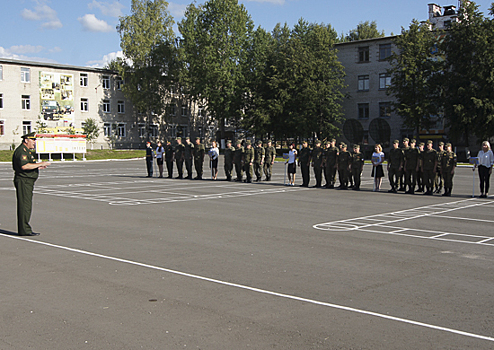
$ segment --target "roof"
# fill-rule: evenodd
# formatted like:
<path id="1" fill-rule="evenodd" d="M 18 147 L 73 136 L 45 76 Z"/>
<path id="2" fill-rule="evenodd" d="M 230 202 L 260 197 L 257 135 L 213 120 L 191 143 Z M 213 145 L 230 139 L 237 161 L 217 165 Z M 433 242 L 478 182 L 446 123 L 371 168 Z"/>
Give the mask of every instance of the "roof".
<path id="1" fill-rule="evenodd" d="M 77 66 L 68 65 L 55 63 L 39 62 L 18 60 L 12 59 L 0 58 L 0 64 L 9 64 L 27 66 L 45 68 L 60 69 L 82 71 L 98 73 L 107 73 L 118 74 L 115 71 L 107 69 L 87 67 Z"/>

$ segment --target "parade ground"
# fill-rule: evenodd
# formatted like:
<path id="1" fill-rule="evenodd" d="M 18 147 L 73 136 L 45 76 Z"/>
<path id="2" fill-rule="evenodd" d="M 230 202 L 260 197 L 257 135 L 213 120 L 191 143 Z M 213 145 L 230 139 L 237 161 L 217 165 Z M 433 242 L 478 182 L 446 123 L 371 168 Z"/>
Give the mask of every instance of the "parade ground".
<path id="1" fill-rule="evenodd" d="M 209 180 L 209 168 L 205 163 L 205 181 L 146 177 L 145 160 L 93 162 L 58 162 L 43 170 L 35 187 L 31 224 L 38 237 L 18 237 L 16 231 L 16 201 L 11 163 L 0 163 L 0 296 L 1 308 L 0 349 L 210 349 L 214 350 L 269 349 L 494 349 L 494 199 L 472 197 L 472 185 L 478 197 L 478 174 L 467 167 L 457 168 L 451 197 L 397 194 L 386 193 L 390 184 L 384 179 L 381 192 L 372 192 L 371 165 L 365 165 L 361 192 L 284 186 L 284 163 L 275 163 L 273 181 L 250 184 Z M 219 179 L 225 179 L 220 159 Z M 302 184 L 299 170 L 295 183 Z"/>

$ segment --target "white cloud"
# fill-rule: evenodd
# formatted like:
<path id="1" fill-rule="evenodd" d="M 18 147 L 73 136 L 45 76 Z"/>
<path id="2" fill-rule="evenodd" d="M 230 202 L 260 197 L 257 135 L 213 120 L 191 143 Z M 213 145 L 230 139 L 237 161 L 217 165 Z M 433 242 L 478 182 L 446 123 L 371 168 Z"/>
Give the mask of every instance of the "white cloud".
<path id="1" fill-rule="evenodd" d="M 121 51 L 117 51 L 119 52 L 113 52 L 103 56 L 102 60 L 97 60 L 89 61 L 85 64 L 90 67 L 95 68 L 103 68 L 108 64 L 113 61 L 117 58 L 124 58 L 123 52 Z"/>
<path id="2" fill-rule="evenodd" d="M 170 2 L 169 1 L 168 9 L 173 17 L 176 19 L 182 18 L 184 15 L 187 5 L 181 4 L 177 4 Z"/>
<path id="3" fill-rule="evenodd" d="M 123 16 L 123 14 L 122 9 L 126 7 L 115 0 L 113 3 L 100 2 L 95 0 L 93 0 L 93 2 L 89 4 L 88 5 L 89 9 L 95 9 L 93 8 L 99 9 L 102 13 L 103 15 L 113 17 L 118 17 Z"/>
<path id="4" fill-rule="evenodd" d="M 29 61 L 40 62 L 53 63 L 57 63 L 55 60 L 49 59 L 42 57 L 35 57 L 27 56 L 23 54 L 19 54 L 15 52 L 12 51 L 12 48 L 7 49 L 2 47 L 0 47 L 0 56 L 1 58 L 17 60 Z M 14 49 L 18 46 L 13 46 Z M 31 52 L 26 52 L 29 53 Z"/>
<path id="5" fill-rule="evenodd" d="M 93 14 L 87 14 L 82 17 L 79 17 L 78 20 L 81 24 L 82 25 L 84 30 L 86 31 L 95 32 L 110 32 L 115 31 L 115 28 L 109 25 L 106 21 L 97 19 L 95 15 Z"/>
<path id="6" fill-rule="evenodd" d="M 39 46 L 25 45 L 15 45 L 17 46 L 13 46 L 8 49 L 10 53 L 17 54 L 29 54 L 41 52 L 44 48 L 43 46 L 37 45 Z"/>
<path id="7" fill-rule="evenodd" d="M 40 26 L 45 29 L 57 29 L 63 26 L 57 15 L 57 12 L 47 5 L 46 4 L 38 3 L 34 10 L 27 9 L 21 10 L 21 15 L 25 20 L 38 21 L 44 22 Z"/>

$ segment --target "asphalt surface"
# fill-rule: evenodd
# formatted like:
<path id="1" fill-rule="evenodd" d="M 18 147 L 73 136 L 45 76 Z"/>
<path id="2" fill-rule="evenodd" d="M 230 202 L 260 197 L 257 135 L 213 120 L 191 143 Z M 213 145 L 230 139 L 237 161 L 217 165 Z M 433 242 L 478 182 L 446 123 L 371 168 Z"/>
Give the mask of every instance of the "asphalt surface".
<path id="1" fill-rule="evenodd" d="M 0 164 L 0 300 L 1 306 L 0 349 L 407 349 L 494 349 L 494 224 L 492 199 L 472 198 L 473 174 L 470 168 L 457 168 L 452 197 L 394 194 L 386 193 L 390 186 L 384 181 L 383 192 L 373 193 L 369 165 L 365 166 L 362 190 L 358 192 L 284 186 L 284 164 L 276 163 L 273 181 L 249 184 L 222 181 L 146 178 L 145 161 L 130 161 L 57 163 L 43 171 L 35 187 L 32 227 L 41 236 L 24 238 L 16 235 L 16 204 L 10 164 Z M 475 172 L 475 191 L 478 196 L 478 178 Z M 221 164 L 218 178 L 224 178 Z"/>

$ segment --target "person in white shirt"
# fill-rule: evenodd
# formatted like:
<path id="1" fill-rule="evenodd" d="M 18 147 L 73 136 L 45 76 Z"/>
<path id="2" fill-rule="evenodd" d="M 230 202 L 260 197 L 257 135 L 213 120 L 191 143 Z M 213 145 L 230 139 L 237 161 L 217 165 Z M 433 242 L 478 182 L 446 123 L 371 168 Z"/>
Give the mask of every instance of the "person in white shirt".
<path id="1" fill-rule="evenodd" d="M 487 141 L 482 142 L 482 150 L 478 152 L 478 164 L 479 168 L 480 188 L 481 193 L 480 198 L 487 198 L 490 185 L 490 176 L 492 172 L 492 168 L 494 163 L 494 155 L 491 149 L 490 143 Z"/>
<path id="2" fill-rule="evenodd" d="M 163 176 L 163 157 L 165 150 L 163 146 L 162 148 L 162 144 L 160 141 L 157 143 L 156 154 L 155 156 L 156 158 L 159 170 L 159 177 L 162 178 Z"/>
<path id="3" fill-rule="evenodd" d="M 382 164 L 384 162 L 385 156 L 383 152 L 382 151 L 382 147 L 380 144 L 376 144 L 375 147 L 375 151 L 372 155 L 372 161 L 373 167 L 372 171 L 371 176 L 374 177 L 374 191 L 380 191 L 382 180 L 382 178 L 384 175 Z"/>
<path id="4" fill-rule="evenodd" d="M 289 145 L 288 162 L 288 170 L 287 170 L 289 181 L 289 186 L 294 186 L 296 170 L 296 165 L 297 151 L 295 148 L 295 144 L 293 143 Z"/>
<path id="5" fill-rule="evenodd" d="M 212 146 L 208 154 L 210 158 L 212 175 L 212 179 L 215 180 L 217 179 L 218 169 L 218 165 L 219 149 L 218 149 L 216 141 L 212 141 Z"/>

